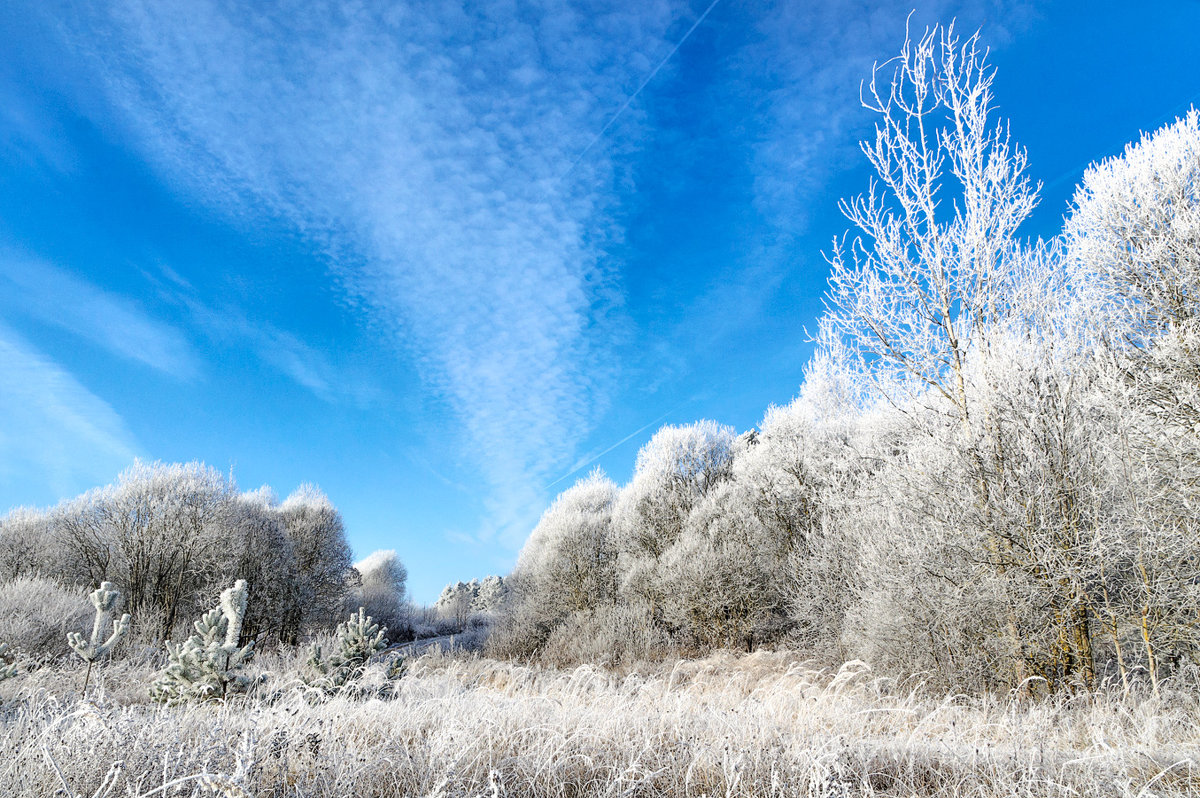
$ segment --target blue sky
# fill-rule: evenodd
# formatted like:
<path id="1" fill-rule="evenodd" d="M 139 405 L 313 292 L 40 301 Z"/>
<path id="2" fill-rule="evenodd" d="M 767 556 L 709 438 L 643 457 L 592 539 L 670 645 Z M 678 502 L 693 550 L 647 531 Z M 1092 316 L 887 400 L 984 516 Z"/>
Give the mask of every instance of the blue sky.
<path id="1" fill-rule="evenodd" d="M 872 124 L 858 103 L 858 81 L 900 47 L 910 6 L 889 3 L 642 0 L 638 2 L 246 2 L 231 0 L 114 0 L 104 3 L 9 0 L 0 12 L 0 367 L 0 507 L 49 504 L 114 478 L 133 458 L 206 461 L 250 489 L 266 483 L 284 496 L 305 480 L 319 484 L 343 511 L 356 554 L 394 547 L 408 565 L 414 599 L 431 602 L 445 582 L 506 571 L 547 502 L 595 463 L 624 482 L 639 448 L 659 425 L 710 418 L 746 429 L 798 389 L 827 271 L 821 252 L 844 228 L 835 200 L 866 188 L 866 164 L 856 145 Z M 1028 235 L 1054 235 L 1083 167 L 1200 101 L 1200 2 L 981 2 L 922 2 L 912 26 L 953 20 L 992 47 L 998 103 L 1046 189 Z"/>

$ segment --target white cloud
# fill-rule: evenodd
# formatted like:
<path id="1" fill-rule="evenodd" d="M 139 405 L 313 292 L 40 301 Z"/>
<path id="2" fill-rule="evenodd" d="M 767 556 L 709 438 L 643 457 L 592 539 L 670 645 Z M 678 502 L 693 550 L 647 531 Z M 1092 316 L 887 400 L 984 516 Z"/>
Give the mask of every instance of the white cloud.
<path id="1" fill-rule="evenodd" d="M 134 459 L 138 449 L 123 421 L 108 404 L 93 394 L 60 367 L 40 354 L 7 327 L 0 325 L 0 481 L 9 484 L 22 480 L 48 485 L 60 497 L 69 496 L 88 486 L 108 481 Z"/>
<path id="2" fill-rule="evenodd" d="M 191 320 L 208 338 L 225 346 L 243 346 L 250 350 L 260 361 L 325 401 L 347 399 L 362 404 L 377 398 L 378 390 L 367 381 L 346 368 L 337 368 L 324 352 L 314 347 L 295 334 L 265 321 L 252 319 L 236 306 L 225 304 L 215 307 L 204 305 L 185 290 L 176 293 L 175 298 L 186 308 Z"/>
<path id="3" fill-rule="evenodd" d="M 140 363 L 172 376 L 183 379 L 194 377 L 199 369 L 196 357 L 185 337 L 175 328 L 152 318 L 135 302 L 103 289 L 64 270 L 38 259 L 0 250 L 0 305 L 9 316 L 22 315 L 67 331 L 120 357 Z"/>
<path id="4" fill-rule="evenodd" d="M 184 193 L 197 195 L 237 218 L 276 213 L 333 254 L 339 280 L 421 365 L 427 384 L 439 392 L 461 424 L 460 445 L 490 484 L 484 539 L 496 536 L 517 547 L 546 502 L 540 486 L 568 461 L 604 404 L 604 386 L 613 368 L 605 340 L 612 275 L 603 260 L 604 245 L 617 234 L 608 217 L 620 179 L 610 155 L 627 145 L 640 117 L 632 107 L 574 170 L 572 163 L 672 45 L 662 37 L 673 15 L 663 0 L 582 11 L 552 1 L 524 10 L 505 2 L 463 6 L 439 2 L 348 4 L 328 1 L 248 12 L 239 4 L 202 0 L 168 2 L 124 0 L 78 23 L 75 47 L 91 47 L 107 90 L 151 161 Z M 318 391 L 320 376 L 292 374 Z"/>

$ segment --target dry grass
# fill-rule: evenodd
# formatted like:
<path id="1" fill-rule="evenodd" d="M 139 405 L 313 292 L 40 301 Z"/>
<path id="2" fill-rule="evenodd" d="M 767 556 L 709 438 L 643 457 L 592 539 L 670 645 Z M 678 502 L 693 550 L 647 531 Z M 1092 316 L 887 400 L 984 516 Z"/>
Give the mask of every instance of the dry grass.
<path id="1" fill-rule="evenodd" d="M 864 667 L 852 664 L 833 674 L 814 670 L 785 653 L 722 655 L 619 676 L 590 667 L 558 671 L 432 653 L 416 660 L 406 678 L 390 686 L 375 669 L 362 696 L 326 698 L 295 683 L 289 660 L 262 658 L 270 672 L 255 697 L 228 705 L 164 708 L 145 703 L 147 669 L 113 666 L 102 675 L 104 690 L 86 703 L 69 694 L 79 685 L 76 672 L 45 670 L 4 684 L 0 742 L 0 795 L 50 796 L 66 782 L 80 795 L 427 796 L 704 796 L 999 795 L 1114 796 L 1200 795 L 1200 706 L 1190 691 L 1134 701 L 1101 694 L 1035 702 L 1006 698 L 927 695 L 921 688 L 873 678 Z"/>

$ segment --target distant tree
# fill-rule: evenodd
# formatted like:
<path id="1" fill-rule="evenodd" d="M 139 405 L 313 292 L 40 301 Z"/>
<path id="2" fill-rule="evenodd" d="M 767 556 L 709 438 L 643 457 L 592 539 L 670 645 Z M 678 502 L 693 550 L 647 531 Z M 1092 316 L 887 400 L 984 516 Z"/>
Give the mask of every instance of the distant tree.
<path id="1" fill-rule="evenodd" d="M 473 607 L 474 611 L 482 613 L 494 613 L 501 609 L 508 597 L 509 588 L 505 579 L 498 575 L 489 575 L 480 582 L 480 588 Z"/>
<path id="2" fill-rule="evenodd" d="M 409 614 L 406 598 L 407 570 L 394 550 L 381 550 L 373 553 L 353 566 L 359 577 L 359 584 L 349 592 L 348 603 L 365 609 L 366 613 L 384 625 L 392 636 L 404 634 L 409 624 Z"/>
<path id="3" fill-rule="evenodd" d="M 293 612 L 284 622 L 284 639 L 294 642 L 300 634 L 319 628 L 332 628 L 339 620 L 352 566 L 352 554 L 346 539 L 342 517 L 324 493 L 312 485 L 302 485 L 285 500 L 278 510 L 284 531 L 291 544 L 296 569 L 295 578 L 299 599 Z"/>
<path id="4" fill-rule="evenodd" d="M 446 585 L 435 604 L 435 610 L 440 617 L 453 623 L 455 627 L 460 629 L 466 626 L 468 620 L 471 616 L 478 601 L 481 585 L 478 579 L 473 579 L 468 582 L 459 581 Z"/>

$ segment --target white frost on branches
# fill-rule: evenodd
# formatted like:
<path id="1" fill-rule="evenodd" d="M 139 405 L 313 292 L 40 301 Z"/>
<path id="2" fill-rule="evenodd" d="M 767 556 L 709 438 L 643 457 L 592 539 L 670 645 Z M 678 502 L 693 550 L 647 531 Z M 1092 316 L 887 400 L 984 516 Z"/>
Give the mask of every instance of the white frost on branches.
<path id="1" fill-rule="evenodd" d="M 225 699 L 231 693 L 246 691 L 251 681 L 240 672 L 253 654 L 253 641 L 239 646 L 242 625 L 247 606 L 248 588 L 244 580 L 240 580 L 222 593 L 217 607 L 204 614 L 194 625 L 195 632 L 181 644 L 167 643 L 169 664 L 151 685 L 151 696 L 156 700 L 166 703 Z"/>
<path id="2" fill-rule="evenodd" d="M 89 598 L 96 611 L 91 636 L 85 639 L 81 633 L 71 632 L 67 634 L 68 642 L 74 652 L 89 664 L 95 662 L 111 651 L 116 644 L 128 630 L 130 622 L 129 614 L 122 615 L 120 619 L 112 621 L 112 612 L 121 595 L 112 582 L 103 582 L 98 589 L 90 594 Z M 104 637 L 111 622 L 112 630 Z"/>

